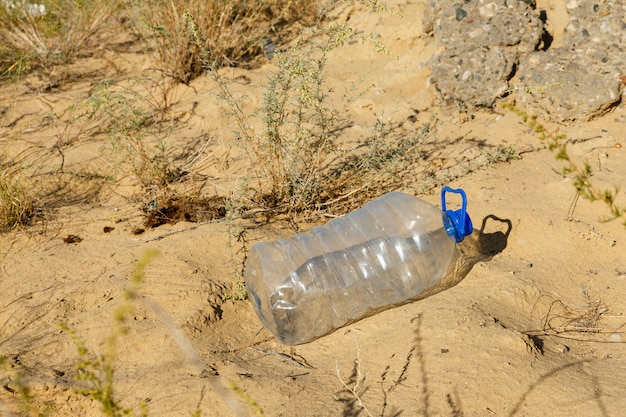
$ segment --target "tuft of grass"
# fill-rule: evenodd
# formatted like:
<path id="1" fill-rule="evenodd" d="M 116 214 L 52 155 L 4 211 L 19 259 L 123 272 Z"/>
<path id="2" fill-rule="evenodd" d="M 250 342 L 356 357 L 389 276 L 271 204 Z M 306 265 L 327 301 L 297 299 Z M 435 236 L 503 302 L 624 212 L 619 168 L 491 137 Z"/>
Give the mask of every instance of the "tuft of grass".
<path id="1" fill-rule="evenodd" d="M 86 1 L 78 0 L 40 0 L 36 2 L 16 1 L 4 1 L 0 3 L 0 76 L 18 75 L 34 68 L 69 63 L 79 53 L 90 51 L 94 45 L 94 39 L 108 25 L 119 6 L 119 0 Z"/>
<path id="2" fill-rule="evenodd" d="M 16 170 L 3 162 L 0 166 L 0 233 L 8 231 L 16 227 L 25 226 L 31 224 L 41 211 L 37 197 L 36 197 L 32 187 L 28 185 L 20 170 Z"/>
<path id="3" fill-rule="evenodd" d="M 186 83 L 204 72 L 202 50 L 211 50 L 214 58 L 219 66 L 251 66 L 255 60 L 264 54 L 264 44 L 293 37 L 291 33 L 298 23 L 310 22 L 317 14 L 319 1 L 295 0 L 266 0 L 256 1 L 236 0 L 230 1 L 182 0 L 166 1 L 161 0 L 141 1 L 127 0 L 126 4 L 139 16 L 138 20 L 142 25 L 135 28 L 156 52 L 157 67 L 180 82 Z M 198 27 L 202 28 L 204 35 L 201 43 L 196 42 L 189 34 L 185 23 L 181 18 L 185 12 L 194 16 Z"/>
<path id="4" fill-rule="evenodd" d="M 620 185 L 615 185 L 612 190 L 598 187 L 591 180 L 593 173 L 591 166 L 587 161 L 584 161 L 582 166 L 573 161 L 568 153 L 567 146 L 569 142 L 567 135 L 554 132 L 547 129 L 538 119 L 538 115 L 531 115 L 511 103 L 503 103 L 503 108 L 508 109 L 518 116 L 537 134 L 539 139 L 547 143 L 549 149 L 555 154 L 555 158 L 565 164 L 563 168 L 563 174 L 569 175 L 573 175 L 573 185 L 579 195 L 585 199 L 592 202 L 599 201 L 603 202 L 609 210 L 610 214 L 604 221 L 610 221 L 618 219 L 622 219 L 622 223 L 626 228 L 626 206 L 621 206 L 616 203 L 616 199 L 620 191 Z"/>

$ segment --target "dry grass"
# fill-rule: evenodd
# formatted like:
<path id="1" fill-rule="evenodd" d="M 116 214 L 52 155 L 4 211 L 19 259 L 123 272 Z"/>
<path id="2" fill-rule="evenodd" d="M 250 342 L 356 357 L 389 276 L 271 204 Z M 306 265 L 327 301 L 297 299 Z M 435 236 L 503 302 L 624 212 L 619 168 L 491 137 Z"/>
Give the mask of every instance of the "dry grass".
<path id="1" fill-rule="evenodd" d="M 36 2 L 13 0 L 0 3 L 0 76 L 19 74 L 34 68 L 45 67 L 69 62 L 78 54 L 92 51 L 94 47 L 94 37 L 101 32 L 111 21 L 111 16 L 115 14 L 119 4 L 118 0 L 89 1 L 71 0 L 43 0 Z"/>
<path id="2" fill-rule="evenodd" d="M 0 165 L 0 232 L 5 232 L 14 228 L 31 224 L 41 210 L 39 206 L 38 201 L 20 170 L 17 170 L 3 162 Z"/>
<path id="3" fill-rule="evenodd" d="M 292 40 L 300 23 L 306 25 L 314 19 L 318 11 L 318 1 L 294 0 L 233 1 L 213 0 L 172 1 L 156 0 L 141 1 L 127 0 L 82 1 L 78 0 L 40 0 L 36 2 L 27 2 L 19 0 L 8 0 L 0 4 L 0 76 L 19 75 L 37 68 L 49 69 L 56 65 L 69 63 L 78 55 L 91 55 L 98 47 L 105 36 L 109 37 L 122 27 L 121 22 L 129 23 L 135 34 L 145 41 L 147 51 L 155 51 L 155 67 L 179 82 L 187 82 L 201 74 L 203 69 L 198 48 L 191 40 L 181 18 L 184 12 L 194 15 L 206 36 L 204 47 L 212 51 L 213 59 L 221 65 L 238 66 L 252 66 L 264 52 L 263 43 L 269 39 L 277 43 Z"/>
<path id="4" fill-rule="evenodd" d="M 211 0 L 173 1 L 151 0 L 143 2 L 127 2 L 138 16 L 137 20 L 142 25 L 136 25 L 136 30 L 157 53 L 157 67 L 176 80 L 185 83 L 203 73 L 207 69 L 203 66 L 201 50 L 211 51 L 211 59 L 218 66 L 251 66 L 258 57 L 264 55 L 263 42 L 271 38 L 274 42 L 289 40 L 292 36 L 298 23 L 310 23 L 317 14 L 318 1 L 296 0 L 267 0 L 255 1 L 237 0 L 231 1 Z M 198 44 L 191 37 L 181 17 L 186 13 L 193 15 L 203 34 L 202 42 Z"/>
<path id="5" fill-rule="evenodd" d="M 579 304 L 572 304 L 546 295 L 539 298 L 533 307 L 531 314 L 531 325 L 535 328 L 524 332 L 531 336 L 554 336 L 564 339 L 606 342 L 613 333 L 623 333 L 619 330 L 623 327 L 623 323 L 616 324 L 608 314 L 609 309 L 605 302 L 598 296 L 591 295 L 587 288 L 581 287 L 583 303 Z M 533 316 L 539 317 L 538 325 L 533 322 Z"/>
<path id="6" fill-rule="evenodd" d="M 251 172 L 243 174 L 251 184 L 239 198 L 246 203 L 232 205 L 241 213 L 253 207 L 268 215 L 325 213 L 342 214 L 368 198 L 376 196 L 397 185 L 391 178 L 400 178 L 396 171 L 408 154 L 414 155 L 420 134 L 401 142 L 389 137 L 390 129 L 382 119 L 377 120 L 372 132 L 354 152 L 341 151 L 336 141 L 342 130 L 351 125 L 344 114 L 351 97 L 334 95 L 326 82 L 326 66 L 329 52 L 359 38 L 359 30 L 344 24 L 325 24 L 329 4 L 320 1 L 266 0 L 262 2 L 236 1 L 153 1 L 143 2 L 109 0 L 96 6 L 68 0 L 60 0 L 53 3 L 42 3 L 42 9 L 17 8 L 3 9 L 0 30 L 9 34 L 4 43 L 5 73 L 20 73 L 31 68 L 68 62 L 106 28 L 105 20 L 132 22 L 131 26 L 147 44 L 147 52 L 156 51 L 154 64 L 166 75 L 153 85 L 144 80 L 122 83 L 101 82 L 95 85 L 89 98 L 72 109 L 70 119 L 56 121 L 64 124 L 62 146 L 55 145 L 52 153 L 61 157 L 59 172 L 72 173 L 72 168 L 64 166 L 65 153 L 75 146 L 76 138 L 108 136 L 109 142 L 100 158 L 110 165 L 103 171 L 92 172 L 90 176 L 116 182 L 131 174 L 146 193 L 147 199 L 176 197 L 169 190 L 170 184 L 187 180 L 190 169 L 168 144 L 171 131 L 164 127 L 168 112 L 176 100 L 172 81 L 187 82 L 207 69 L 221 84 L 223 96 L 237 121 L 241 152 L 247 154 Z M 273 59 L 279 69 L 270 77 L 261 108 L 254 114 L 244 114 L 219 73 L 223 65 L 253 65 L 256 59 L 265 60 L 263 42 L 270 39 L 278 45 L 286 45 L 297 33 L 300 41 L 275 51 Z M 191 33 L 183 15 L 192 16 L 197 30 Z M 380 12 L 378 2 L 360 2 Z M 195 159 L 205 160 L 206 145 Z M 256 132 L 249 131 L 250 124 L 263 127 Z M 305 31 L 300 28 L 305 25 L 312 25 Z"/>
<path id="7" fill-rule="evenodd" d="M 542 321 L 542 327 L 544 331 L 558 334 L 575 332 L 578 333 L 597 333 L 601 331 L 599 323 L 600 319 L 608 310 L 604 302 L 599 298 L 592 298 L 589 294 L 587 290 L 583 288 L 582 291 L 585 303 L 583 307 L 569 305 L 560 300 L 555 300 L 551 303 L 548 311 Z"/>
<path id="8" fill-rule="evenodd" d="M 56 174 L 85 178 L 80 168 L 66 166 L 65 157 L 77 144 L 77 138 L 93 140 L 108 136 L 108 144 L 103 147 L 101 158 L 105 165 L 88 174 L 89 178 L 98 178 L 116 182 L 131 175 L 147 193 L 146 198 L 177 197 L 168 190 L 171 183 L 188 180 L 190 171 L 206 160 L 206 143 L 195 153 L 180 155 L 167 145 L 172 130 L 166 124 L 169 110 L 176 101 L 174 90 L 177 82 L 187 82 L 206 70 L 198 50 L 210 51 L 211 66 L 219 67 L 226 65 L 254 65 L 255 60 L 265 60 L 263 42 L 269 39 L 279 44 L 294 38 L 300 27 L 314 19 L 318 11 L 318 2 L 298 0 L 232 1 L 137 1 L 107 0 L 100 2 L 85 2 L 77 0 L 42 0 L 38 2 L 0 2 L 0 78 L 15 77 L 34 70 L 50 72 L 57 66 L 70 63 L 78 56 L 89 56 L 96 49 L 94 40 L 101 39 L 113 28 L 131 31 L 125 35 L 140 35 L 148 53 L 154 53 L 153 65 L 165 76 L 127 83 L 97 82 L 89 98 L 69 109 L 69 116 L 54 121 L 62 126 L 58 143 L 48 150 L 34 144 L 34 153 L 59 156 L 61 166 L 43 168 L 48 176 Z M 36 174 L 26 165 L 9 173 L 2 172 L 2 226 L 5 230 L 15 224 L 27 224 L 34 211 L 34 200 L 20 183 Z M 182 17 L 184 12 L 193 13 L 203 31 L 202 43 L 192 42 Z"/>
<path id="9" fill-rule="evenodd" d="M 419 145 L 432 131 L 428 129 L 408 133 L 396 131 L 398 124 L 380 115 L 375 119 L 369 135 L 357 146 L 343 149 L 340 140 L 341 134 L 353 124 L 346 111 L 354 97 L 367 90 L 369 86 L 354 85 L 352 91 L 336 92 L 327 83 L 327 67 L 330 54 L 345 45 L 363 39 L 358 30 L 347 23 L 327 24 L 319 19 L 291 46 L 274 54 L 275 69 L 269 75 L 260 106 L 252 111 L 244 110 L 240 104 L 246 98 L 231 91 L 231 81 L 223 75 L 221 65 L 213 59 L 213 52 L 204 47 L 206 37 L 193 15 L 186 13 L 183 18 L 187 21 L 190 34 L 200 51 L 204 67 L 213 78 L 220 89 L 220 97 L 226 106 L 233 135 L 232 148 L 240 150 L 237 157 L 247 160 L 247 170 L 243 175 L 242 194 L 234 198 L 248 203 L 240 210 L 260 213 L 267 218 L 284 214 L 292 220 L 309 220 L 320 215 L 333 216 L 346 213 L 369 199 L 397 187 L 407 169 L 420 158 Z M 385 50 L 372 45 L 376 50 L 386 55 Z"/>

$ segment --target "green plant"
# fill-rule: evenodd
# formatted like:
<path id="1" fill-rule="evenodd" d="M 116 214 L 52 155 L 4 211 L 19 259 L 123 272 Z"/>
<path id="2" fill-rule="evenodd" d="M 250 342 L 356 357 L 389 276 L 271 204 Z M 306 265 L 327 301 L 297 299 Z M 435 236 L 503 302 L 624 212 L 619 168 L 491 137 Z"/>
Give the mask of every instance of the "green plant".
<path id="1" fill-rule="evenodd" d="M 230 388 L 237 394 L 253 409 L 254 415 L 263 416 L 264 414 L 263 410 L 254 399 L 250 397 L 247 393 L 233 382 L 230 383 Z"/>
<path id="2" fill-rule="evenodd" d="M 512 146 L 498 145 L 494 150 L 494 152 L 488 155 L 489 161 L 493 163 L 504 162 L 508 162 L 512 160 L 516 160 L 521 159 L 520 155 L 517 150 L 515 150 Z"/>
<path id="3" fill-rule="evenodd" d="M 222 295 L 222 301 L 231 300 L 239 301 L 246 300 L 248 297 L 247 292 L 247 288 L 244 281 L 238 280 L 235 285 L 235 290 L 230 294 L 226 294 Z"/>
<path id="4" fill-rule="evenodd" d="M 87 387 L 75 389 L 78 394 L 88 396 L 100 403 L 102 412 L 109 417 L 130 416 L 134 415 L 131 409 L 123 407 L 115 398 L 114 387 L 114 362 L 116 358 L 119 338 L 127 333 L 127 327 L 126 323 L 134 311 L 133 301 L 137 296 L 138 289 L 144 278 L 146 268 L 151 260 L 158 255 L 158 251 L 152 250 L 145 253 L 138 261 L 128 285 L 124 291 L 124 300 L 114 313 L 114 326 L 106 341 L 106 349 L 103 354 L 97 355 L 90 352 L 87 348 L 84 341 L 77 336 L 66 324 L 60 322 L 59 327 L 72 339 L 77 349 L 79 362 L 76 366 L 76 380 Z M 141 404 L 140 416 L 147 416 L 145 404 Z"/>
<path id="5" fill-rule="evenodd" d="M 557 160 L 564 162 L 563 174 L 573 174 L 573 185 L 579 195 L 590 202 L 601 201 L 606 205 L 610 213 L 609 217 L 604 220 L 608 221 L 618 219 L 623 219 L 623 224 L 626 228 L 626 206 L 621 206 L 616 203 L 616 198 L 620 191 L 619 185 L 614 186 L 613 190 L 600 188 L 593 183 L 591 179 L 593 174 L 590 163 L 584 161 L 582 167 L 573 160 L 570 156 L 567 149 L 568 141 L 567 135 L 554 132 L 549 130 L 539 121 L 537 115 L 530 115 L 523 110 L 518 108 L 513 103 L 504 103 L 503 107 L 513 112 L 537 134 L 539 139 L 545 142 L 550 150 L 554 153 Z"/>

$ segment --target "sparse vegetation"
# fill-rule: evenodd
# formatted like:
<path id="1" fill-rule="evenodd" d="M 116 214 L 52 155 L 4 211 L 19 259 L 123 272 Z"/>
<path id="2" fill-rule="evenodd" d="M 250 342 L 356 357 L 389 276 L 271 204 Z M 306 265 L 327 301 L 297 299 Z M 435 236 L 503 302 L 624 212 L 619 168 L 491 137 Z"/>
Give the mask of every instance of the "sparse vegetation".
<path id="1" fill-rule="evenodd" d="M 338 4 L 359 3 L 374 13 L 394 13 L 377 0 L 348 0 L 343 3 L 298 0 L 228 1 L 49 0 L 14 2 L 0 0 L 0 81 L 5 83 L 29 76 L 44 78 L 82 57 L 103 53 L 96 44 L 115 28 L 123 46 L 143 47 L 151 57 L 150 68 L 140 74 L 94 75 L 80 96 L 69 95 L 67 107 L 58 112 L 59 106 L 32 121 L 23 113 L 6 120 L 14 104 L 0 103 L 0 127 L 10 132 L 0 143 L 4 148 L 17 143 L 19 158 L 0 158 L 0 234 L 33 224 L 43 214 L 63 205 L 58 201 L 96 201 L 102 183 L 117 192 L 123 187 L 134 215 L 141 216 L 142 227 L 151 228 L 183 221 L 202 223 L 219 220 L 228 223 L 233 276 L 231 290 L 213 294 L 229 307 L 247 298 L 243 272 L 251 227 L 280 218 L 297 230 L 300 222 L 337 217 L 386 192 L 416 182 L 424 191 L 483 166 L 521 158 L 514 146 L 476 144 L 472 150 L 483 159 L 439 158 L 434 166 L 432 156 L 450 143 L 433 140 L 442 122 L 435 114 L 428 124 L 416 125 L 418 110 L 408 122 L 377 111 L 361 136 L 346 146 L 341 137 L 356 125 L 348 110 L 353 101 L 376 87 L 355 81 L 342 91 L 330 85 L 328 78 L 329 61 L 337 49 L 364 42 L 388 61 L 398 57 L 374 34 L 363 32 L 349 21 L 332 22 L 330 8 Z M 116 362 L 120 341 L 126 333 L 144 271 L 155 253 L 147 253 L 138 263 L 120 306 L 114 312 L 113 327 L 100 354 L 66 324 L 60 324 L 61 331 L 72 339 L 79 359 L 71 379 L 75 394 L 96 401 L 105 416 L 147 415 L 147 405 L 142 402 L 129 409 L 116 391 Z M 179 104 L 178 87 L 193 88 L 194 79 L 204 73 L 211 77 L 230 122 L 228 131 L 217 131 L 203 118 L 207 130 L 191 138 L 179 133 L 187 126 L 174 114 Z M 613 217 L 626 220 L 626 208 L 616 204 L 619 187 L 607 191 L 593 185 L 590 164 L 580 167 L 569 157 L 567 137 L 549 131 L 534 117 L 512 106 L 508 109 L 519 115 L 564 163 L 578 193 L 589 201 L 603 200 Z M 588 305 L 581 310 L 559 301 L 553 301 L 538 334 L 596 333 L 607 309 L 602 300 L 585 296 Z M 371 382 L 362 372 L 359 351 L 350 376 L 335 370 L 342 390 L 337 396 L 349 415 L 370 414 L 364 396 Z M 1 383 L 28 415 L 48 415 L 35 409 L 27 381 L 21 380 L 4 352 L 0 352 L 0 368 L 6 368 Z M 251 110 L 246 97 L 235 85 L 242 76 L 231 76 L 234 67 L 248 69 L 270 61 L 267 82 Z M 380 379 L 384 402 L 381 415 L 386 415 L 387 395 L 403 383 L 420 342 L 419 336 L 397 376 L 385 371 Z M 263 415 L 263 409 L 247 391 L 247 373 L 241 372 L 226 390 L 257 415 Z M 42 86 L 31 80 L 24 89 L 36 92 L 41 107 L 49 108 L 47 89 L 63 88 L 55 83 Z M 90 164 L 80 165 L 73 156 L 89 144 Z M 462 415 L 459 401 L 449 393 L 447 400 L 454 415 Z M 424 412 L 428 414 L 426 374 L 421 364 Z M 172 319 L 168 326 L 180 345 L 182 331 Z M 192 274 L 213 273 L 213 266 L 191 266 Z M 83 239 L 72 234 L 57 245 L 77 245 Z M 149 239 L 156 240 L 187 229 L 177 229 Z M 120 232 L 123 215 L 110 220 Z M 203 326 L 213 325 L 207 315 L 198 317 Z M 222 394 L 207 378 L 205 386 Z M 307 373 L 288 375 L 294 382 Z M 211 354 L 234 355 L 230 349 Z M 143 233 L 143 228 L 129 229 L 128 233 Z M 189 414 L 200 416 L 200 405 Z M 453 164 L 460 172 L 445 171 Z M 99 228 L 109 234 L 114 227 Z"/>
<path id="2" fill-rule="evenodd" d="M 202 50 L 211 51 L 212 58 L 217 66 L 252 66 L 264 53 L 264 42 L 289 41 L 297 32 L 299 24 L 307 25 L 316 17 L 320 1 L 292 0 L 266 0 L 253 2 L 241 0 L 227 2 L 194 0 L 190 1 L 168 1 L 154 0 L 145 2 L 128 1 L 127 3 L 138 16 L 136 29 L 156 52 L 158 58 L 157 67 L 176 80 L 186 83 L 204 72 Z M 181 18 L 185 12 L 195 17 L 198 26 L 202 28 L 203 36 L 200 43 L 190 37 L 186 24 Z"/>
<path id="3" fill-rule="evenodd" d="M 158 122 L 159 115 L 148 111 L 143 104 L 147 100 L 131 87 L 112 85 L 105 82 L 98 85 L 94 89 L 89 99 L 76 108 L 77 115 L 74 120 L 81 119 L 98 126 L 98 130 L 106 134 L 110 140 L 109 144 L 104 148 L 106 159 L 110 161 L 113 177 L 118 179 L 130 173 L 134 175 L 141 186 L 145 188 L 165 186 L 179 177 L 179 170 L 171 164 L 165 139 L 167 135 L 167 129 L 154 128 L 153 125 Z"/>
<path id="4" fill-rule="evenodd" d="M 599 201 L 603 202 L 609 210 L 610 215 L 605 217 L 605 221 L 621 219 L 623 224 L 626 228 L 626 206 L 619 205 L 615 202 L 620 191 L 620 185 L 615 185 L 612 190 L 601 188 L 595 185 L 591 178 L 593 174 L 592 168 L 588 161 L 584 161 L 582 166 L 573 160 L 570 156 L 567 149 L 569 142 L 567 135 L 551 131 L 544 126 L 539 120 L 538 115 L 530 115 L 523 110 L 510 103 L 504 103 L 503 107 L 513 112 L 517 115 L 537 134 L 539 139 L 545 142 L 550 150 L 555 154 L 555 158 L 564 163 L 563 172 L 566 175 L 571 175 L 573 185 L 577 193 L 585 199 L 592 202 Z"/>
<path id="5" fill-rule="evenodd" d="M 185 14 L 184 19 L 201 54 L 204 67 L 213 78 L 221 90 L 221 98 L 227 106 L 237 140 L 233 142 L 247 159 L 252 170 L 249 183 L 243 188 L 252 194 L 238 197 L 242 200 L 255 202 L 267 218 L 280 214 L 286 214 L 290 217 L 309 217 L 316 212 L 343 214 L 367 199 L 381 194 L 397 186 L 401 173 L 400 162 L 416 161 L 420 156 L 417 145 L 430 131 L 415 132 L 407 137 L 393 139 L 391 124 L 380 117 L 374 120 L 371 134 L 355 149 L 349 151 L 341 150 L 337 141 L 340 134 L 352 124 L 345 110 L 353 98 L 370 87 L 356 86 L 357 92 L 339 94 L 327 84 L 327 67 L 329 53 L 351 42 L 367 42 L 369 38 L 345 23 L 324 25 L 319 21 L 304 32 L 299 41 L 284 51 L 277 51 L 274 55 L 276 69 L 270 74 L 260 108 L 248 113 L 241 108 L 242 97 L 238 97 L 231 91 L 229 82 L 220 72 L 220 62 L 211 50 L 205 48 L 206 38 L 192 14 Z M 382 45 L 376 42 L 372 47 L 385 55 L 391 55 Z M 368 5 L 378 11 L 376 3 Z"/>
<path id="6" fill-rule="evenodd" d="M 146 266 L 159 253 L 155 251 L 148 251 L 138 261 L 127 287 L 124 291 L 124 299 L 121 305 L 114 312 L 114 325 L 106 341 L 106 349 L 104 353 L 100 354 L 91 353 L 87 348 L 85 342 L 71 329 L 64 323 L 59 324 L 62 331 L 69 335 L 77 348 L 79 362 L 76 366 L 76 380 L 82 387 L 75 390 L 77 394 L 91 397 L 101 405 L 101 410 L 104 415 L 111 417 L 132 416 L 136 415 L 131 409 L 121 405 L 114 392 L 114 379 L 115 369 L 114 365 L 118 351 L 119 338 L 127 333 L 127 323 L 134 310 L 133 300 L 137 297 L 137 292 L 144 278 Z M 141 404 L 139 416 L 147 416 L 145 404 Z"/>

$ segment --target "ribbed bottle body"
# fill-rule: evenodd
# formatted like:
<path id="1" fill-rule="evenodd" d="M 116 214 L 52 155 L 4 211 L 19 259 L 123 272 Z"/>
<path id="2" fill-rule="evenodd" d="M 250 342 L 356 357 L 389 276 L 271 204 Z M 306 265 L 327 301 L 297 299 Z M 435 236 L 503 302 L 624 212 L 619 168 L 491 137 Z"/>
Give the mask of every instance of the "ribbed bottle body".
<path id="1" fill-rule="evenodd" d="M 246 281 L 249 297 L 262 323 L 280 342 L 291 345 L 305 343 L 366 315 L 370 311 L 398 304 L 414 298 L 444 278 L 453 256 L 455 241 L 445 230 L 446 214 L 428 203 L 403 193 L 393 192 L 368 203 L 362 208 L 291 238 L 254 244 L 249 252 L 246 270 Z"/>

